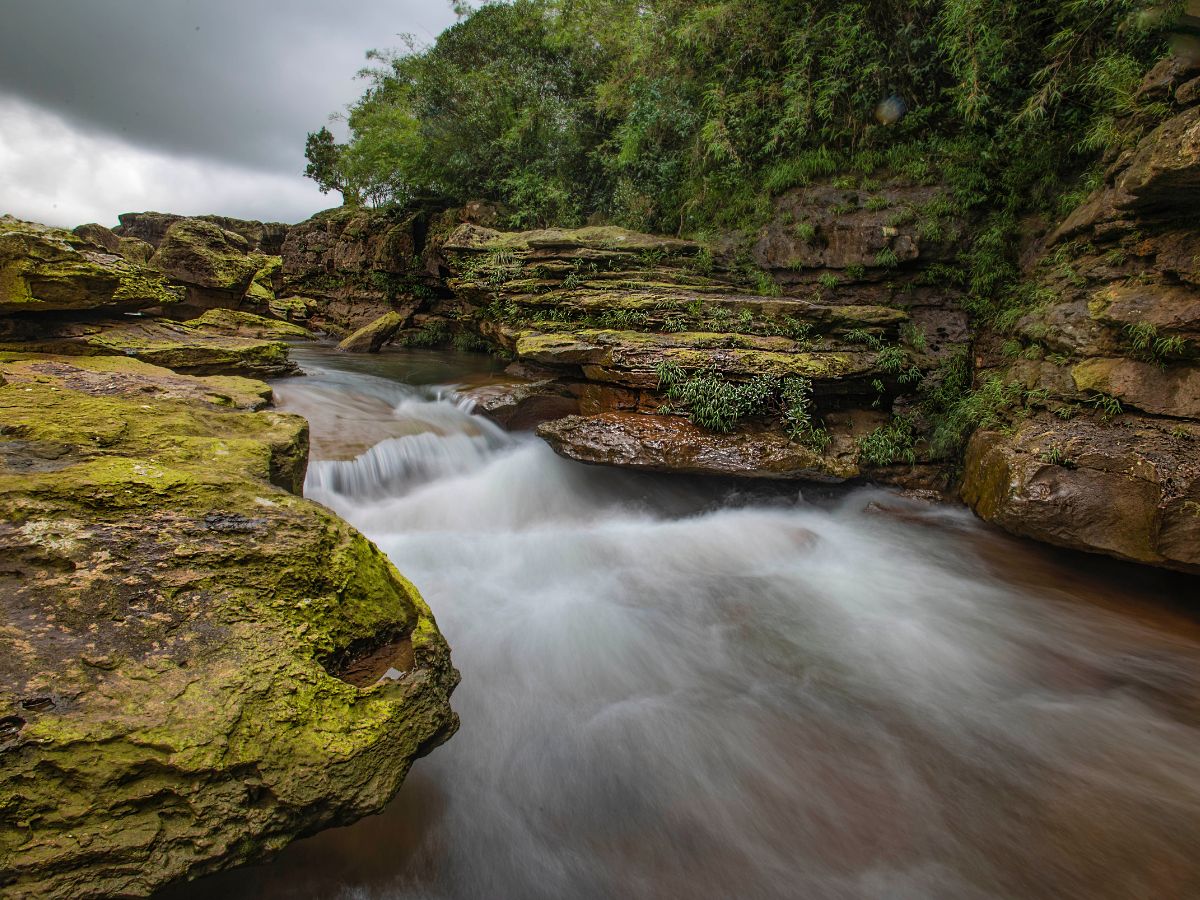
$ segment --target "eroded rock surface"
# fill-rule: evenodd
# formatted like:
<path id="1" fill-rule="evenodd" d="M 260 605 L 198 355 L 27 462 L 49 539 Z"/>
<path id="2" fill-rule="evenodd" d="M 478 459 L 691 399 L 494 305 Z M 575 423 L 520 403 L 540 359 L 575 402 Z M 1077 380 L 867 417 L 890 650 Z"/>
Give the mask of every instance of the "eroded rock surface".
<path id="1" fill-rule="evenodd" d="M 22 314 L 118 312 L 155 307 L 170 307 L 182 300 L 182 292 L 172 286 L 159 274 L 129 263 L 120 254 L 109 252 L 71 232 L 0 216 L 0 315 Z"/>
<path id="2" fill-rule="evenodd" d="M 905 480 L 890 459 L 864 459 L 859 450 L 871 432 L 909 408 L 914 384 L 964 348 L 969 335 L 955 295 L 923 287 L 918 276 L 926 262 L 940 259 L 945 247 L 923 249 L 913 230 L 886 225 L 885 207 L 862 198 L 862 216 L 837 218 L 825 205 L 847 202 L 846 192 L 827 189 L 781 200 L 779 216 L 760 236 L 758 282 L 718 248 L 609 227 L 510 233 L 464 223 L 443 241 L 439 250 L 455 298 L 436 302 L 431 311 L 503 348 L 518 364 L 542 369 L 540 406 L 562 408 L 593 420 L 544 424 L 540 431 L 559 451 L 576 459 L 664 471 L 700 471 L 756 477 L 843 480 L 871 472 L 889 481 Z M 663 379 L 668 369 L 683 379 L 701 375 L 732 387 L 769 380 L 773 394 L 729 433 L 697 427 L 696 412 L 671 403 Z M 790 385 L 806 394 L 813 424 L 826 435 L 818 439 L 784 422 L 784 396 Z M 899 190 L 890 204 L 926 202 L 934 189 Z M 484 396 L 505 418 L 518 399 Z M 519 405 L 533 411 L 537 386 L 522 386 Z M 675 468 L 667 460 L 668 432 L 681 443 Z M 923 463 L 927 452 L 917 443 L 906 462 Z M 715 450 L 708 461 L 699 449 L 705 434 Z M 803 216 L 803 239 L 786 237 Z M 522 422 L 545 421 L 532 411 Z M 810 264 L 821 268 L 797 277 Z"/>
<path id="3" fill-rule="evenodd" d="M 7 895 L 76 898 L 145 895 L 169 882 L 260 858 L 300 835 L 377 811 L 392 797 L 414 758 L 444 740 L 458 725 L 447 699 L 458 678 L 431 614 L 415 590 L 367 540 L 327 511 L 296 496 L 304 476 L 308 428 L 300 417 L 251 411 L 269 396 L 265 385 L 238 378 L 193 378 L 120 357 L 84 358 L 5 353 L 0 355 L 0 815 L 0 886 Z M 381 660 L 405 673 L 398 680 L 375 685 L 378 673 L 358 672 L 362 659 Z"/>
<path id="4" fill-rule="evenodd" d="M 1200 565 L 1200 258 L 1200 238 L 1193 221 L 1200 204 L 1200 105 L 1167 119 L 1110 169 L 1106 183 L 1045 240 L 1030 274 L 1045 301 L 1021 318 L 1001 354 L 999 336 L 981 343 L 979 380 L 1005 385 L 1028 398 L 1025 417 L 1012 420 L 1007 431 L 989 427 L 972 438 L 964 471 L 963 496 L 982 517 L 1018 534 L 1064 546 L 1193 571 Z M 1164 65 L 1152 72 L 1145 89 L 1169 96 L 1185 73 Z"/>

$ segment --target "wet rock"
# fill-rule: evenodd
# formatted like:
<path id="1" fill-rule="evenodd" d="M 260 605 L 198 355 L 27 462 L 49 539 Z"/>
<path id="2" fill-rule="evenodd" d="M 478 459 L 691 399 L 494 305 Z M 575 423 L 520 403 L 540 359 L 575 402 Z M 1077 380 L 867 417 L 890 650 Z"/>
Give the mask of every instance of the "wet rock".
<path id="1" fill-rule="evenodd" d="M 1020 426 L 1014 435 L 982 430 L 972 438 L 967 452 L 963 496 L 981 517 L 1017 534 L 1069 548 L 1103 553 L 1129 560 L 1200 572 L 1200 455 L 1196 432 L 1166 428 L 1150 420 L 1127 416 L 1118 424 L 1106 424 L 1083 418 L 1067 422 L 1042 414 Z"/>
<path id="2" fill-rule="evenodd" d="M 73 898 L 147 895 L 166 884 L 268 856 L 296 837 L 377 812 L 393 796 L 414 759 L 447 738 L 458 724 L 447 699 L 458 678 L 425 602 L 373 545 L 322 507 L 299 498 L 306 454 L 306 423 L 297 416 L 242 411 L 212 401 L 212 384 L 121 357 L 65 358 L 4 354 L 0 356 L 0 433 L 35 446 L 69 446 L 68 466 L 49 473 L 18 466 L 0 454 L 0 835 L 5 895 Z M 403 645 L 403 659 L 381 658 L 371 683 L 393 667 L 398 679 L 363 688 L 337 677 L 337 661 L 359 655 L 359 648 Z"/>
<path id="3" fill-rule="evenodd" d="M 169 307 L 181 301 L 181 292 L 171 287 L 160 274 L 131 265 L 118 255 L 100 250 L 71 232 L 5 217 L 0 217 L 0 314 L 57 312 L 104 311 L 116 312 L 154 307 Z"/>
<path id="4" fill-rule="evenodd" d="M 578 414 L 581 410 L 578 384 L 555 379 L 537 381 L 494 384 L 465 389 L 461 393 L 475 403 L 474 411 L 508 430 L 531 430 L 544 423 Z"/>
<path id="5" fill-rule="evenodd" d="M 773 430 L 749 427 L 722 436 L 699 428 L 679 417 L 618 413 L 607 413 L 588 417 L 571 417 L 543 424 L 536 431 L 561 455 L 584 463 L 619 466 L 656 472 L 841 482 L 858 476 L 860 470 L 852 460 L 819 454 Z"/>

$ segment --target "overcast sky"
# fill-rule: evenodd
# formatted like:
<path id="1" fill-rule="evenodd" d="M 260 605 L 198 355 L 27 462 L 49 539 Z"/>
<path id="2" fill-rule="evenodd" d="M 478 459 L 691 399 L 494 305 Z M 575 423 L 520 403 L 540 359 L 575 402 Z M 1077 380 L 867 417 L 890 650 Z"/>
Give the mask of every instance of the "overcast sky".
<path id="1" fill-rule="evenodd" d="M 113 226 L 120 212 L 150 210 L 191 214 L 216 213 L 238 217 L 295 222 L 340 201 L 340 194 L 322 195 L 304 175 L 304 137 L 359 96 L 365 85 L 355 78 L 368 49 L 400 46 L 403 32 L 428 43 L 455 19 L 446 0 L 0 0 L 0 212 L 64 227 L 94 221 Z"/>

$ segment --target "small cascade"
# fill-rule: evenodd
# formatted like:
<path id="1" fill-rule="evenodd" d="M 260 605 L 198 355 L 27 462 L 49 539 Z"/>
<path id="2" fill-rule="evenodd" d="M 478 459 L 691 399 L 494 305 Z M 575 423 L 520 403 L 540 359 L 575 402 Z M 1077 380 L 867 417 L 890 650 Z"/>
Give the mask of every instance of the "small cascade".
<path id="1" fill-rule="evenodd" d="M 285 383 L 286 408 L 335 393 L 343 422 L 327 427 L 390 434 L 349 459 L 315 459 L 308 492 L 365 531 L 421 590 L 449 641 L 463 680 L 453 699 L 463 729 L 417 767 L 386 814 L 293 846 L 269 867 L 224 875 L 202 887 L 228 898 L 353 897 L 357 898 L 568 897 L 958 898 L 1179 897 L 1200 895 L 1200 627 L 1193 614 L 1169 607 L 1190 581 L 1018 542 L 981 525 L 966 510 L 924 505 L 875 489 L 799 497 L 793 488 L 731 489 L 727 484 L 641 475 L 568 463 L 531 436 L 506 434 L 474 416 L 451 388 L 389 383 L 332 357 L 305 361 L 310 377 Z"/>

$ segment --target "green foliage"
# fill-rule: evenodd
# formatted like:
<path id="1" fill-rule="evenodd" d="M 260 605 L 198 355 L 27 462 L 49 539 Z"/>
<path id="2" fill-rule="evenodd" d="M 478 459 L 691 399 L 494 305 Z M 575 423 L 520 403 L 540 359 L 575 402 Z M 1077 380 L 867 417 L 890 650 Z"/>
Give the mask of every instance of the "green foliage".
<path id="1" fill-rule="evenodd" d="M 790 377 L 782 380 L 780 391 L 781 416 L 785 429 L 790 437 L 817 452 L 824 452 L 831 442 L 831 436 L 827 430 L 816 423 L 814 418 L 813 390 L 811 380 L 800 377 Z"/>
<path id="2" fill-rule="evenodd" d="M 836 176 L 845 184 L 879 184 L 882 172 L 921 182 L 946 181 L 956 213 L 996 207 L 992 249 L 1009 249 L 1018 212 L 1051 201 L 1063 178 L 1100 149 L 1125 147 L 1161 111 L 1136 96 L 1137 80 L 1159 52 L 1162 34 L 1148 31 L 1147 0 L 837 0 L 518 0 L 483 4 L 441 35 L 432 46 L 371 54 L 365 95 L 349 112 L 350 142 L 338 148 L 322 137 L 313 177 L 375 203 L 484 198 L 505 203 L 513 226 L 574 225 L 594 213 L 634 228 L 681 233 L 747 224 L 770 214 L 770 194 Z M 884 128 L 873 121 L 876 104 L 895 92 L 909 107 L 907 118 Z M 944 235 L 946 217 L 922 217 L 923 240 Z M 885 201 L 873 197 L 866 206 L 881 210 Z"/>
<path id="3" fill-rule="evenodd" d="M 339 167 L 341 156 L 341 149 L 336 144 L 334 136 L 327 127 L 322 127 L 317 132 L 309 133 L 306 140 L 305 155 L 308 162 L 305 172 L 306 177 L 313 179 L 323 193 L 343 189 L 344 185 L 343 177 Z M 345 199 L 352 201 L 352 196 Z"/>
<path id="4" fill-rule="evenodd" d="M 889 423 L 862 437 L 857 441 L 862 460 L 874 466 L 887 466 L 902 462 L 912 465 L 917 461 L 915 446 L 917 434 L 916 426 L 909 416 L 895 416 Z"/>
<path id="5" fill-rule="evenodd" d="M 659 379 L 659 388 L 665 392 L 668 399 L 680 406 L 693 424 L 718 433 L 729 433 L 743 419 L 763 412 L 778 390 L 778 381 L 768 376 L 758 376 L 746 382 L 733 382 L 725 380 L 718 372 L 711 370 L 687 373 L 675 363 L 664 361 L 657 368 L 656 373 Z"/>
<path id="6" fill-rule="evenodd" d="M 1172 360 L 1184 356 L 1187 350 L 1187 342 L 1179 336 L 1164 337 L 1159 335 L 1157 329 L 1153 324 L 1145 322 L 1127 324 L 1124 329 L 1124 335 L 1135 355 L 1142 359 L 1163 365 Z"/>
<path id="7" fill-rule="evenodd" d="M 1116 417 L 1122 413 L 1123 409 L 1119 400 L 1115 397 L 1106 393 L 1101 392 L 1088 397 L 1085 402 L 1092 406 L 1100 412 L 1102 418 L 1106 421 Z"/>
<path id="8" fill-rule="evenodd" d="M 1076 464 L 1071 460 L 1067 452 L 1062 447 L 1054 446 L 1043 452 L 1040 456 L 1041 461 L 1049 465 L 1058 466 L 1066 468 L 1075 468 Z"/>
<path id="9" fill-rule="evenodd" d="M 445 346 L 451 341 L 451 335 L 448 325 L 442 321 L 434 320 L 425 323 L 421 328 L 407 336 L 403 343 L 406 347 L 429 349 Z"/>

